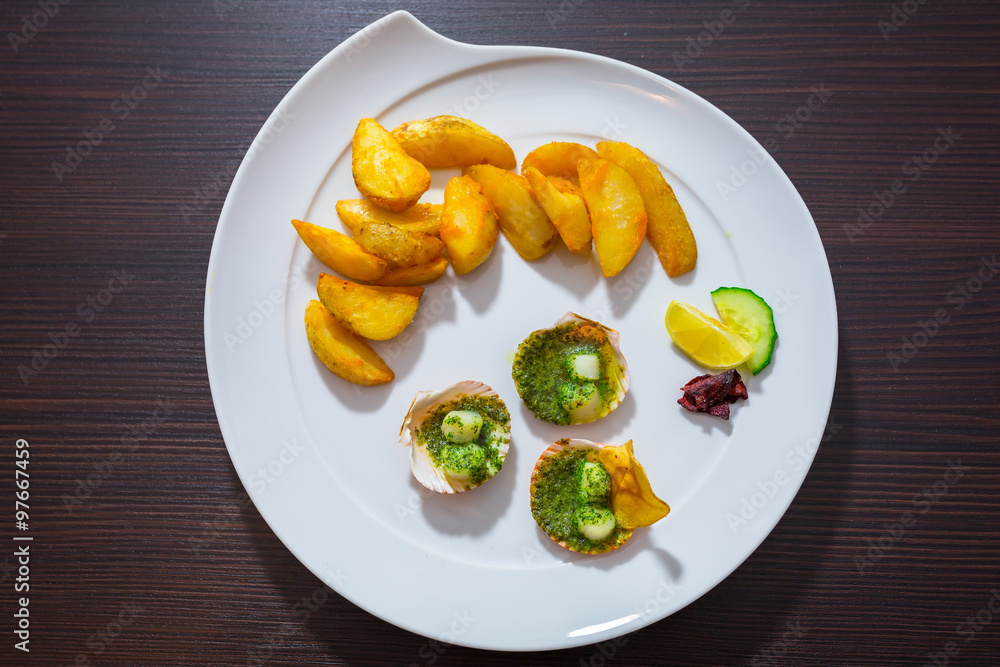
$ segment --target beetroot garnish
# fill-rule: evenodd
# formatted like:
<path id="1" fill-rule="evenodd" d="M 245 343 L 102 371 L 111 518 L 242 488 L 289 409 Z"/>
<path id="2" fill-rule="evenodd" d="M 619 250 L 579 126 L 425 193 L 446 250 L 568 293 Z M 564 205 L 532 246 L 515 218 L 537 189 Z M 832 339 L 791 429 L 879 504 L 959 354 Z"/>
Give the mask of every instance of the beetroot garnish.
<path id="1" fill-rule="evenodd" d="M 734 368 L 715 376 L 708 374 L 695 377 L 682 388 L 683 393 L 682 398 L 678 399 L 678 404 L 692 412 L 704 412 L 728 421 L 730 413 L 729 404 L 741 399 L 748 400 L 748 394 L 740 375 Z"/>

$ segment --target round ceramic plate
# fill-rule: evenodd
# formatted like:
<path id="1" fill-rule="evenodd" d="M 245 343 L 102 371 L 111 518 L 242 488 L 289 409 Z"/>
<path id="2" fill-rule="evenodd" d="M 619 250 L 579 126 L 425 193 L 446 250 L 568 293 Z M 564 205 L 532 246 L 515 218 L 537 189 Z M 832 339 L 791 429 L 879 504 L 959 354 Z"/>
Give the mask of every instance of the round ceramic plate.
<path id="1" fill-rule="evenodd" d="M 836 302 L 825 254 L 810 214 L 789 180 L 755 140 L 718 109 L 668 80 L 627 64 L 584 53 L 540 48 L 465 45 L 439 36 L 402 11 L 366 28 L 330 52 L 293 87 L 260 131 L 235 178 L 220 217 L 211 255 L 205 309 L 206 356 L 214 403 L 231 458 L 252 499 L 273 530 L 302 563 L 340 594 L 382 619 L 422 635 L 467 646 L 507 650 L 553 649 L 602 641 L 662 619 L 698 598 L 732 572 L 763 540 L 789 505 L 808 470 L 827 418 L 835 379 L 837 340 Z M 335 200 L 359 197 L 351 176 L 351 137 L 360 117 L 375 117 L 384 127 L 443 113 L 468 117 L 509 141 L 519 159 L 536 146 L 553 140 L 630 142 L 658 162 L 687 214 L 700 248 L 696 271 L 669 279 L 647 243 L 618 277 L 604 279 L 595 258 L 575 258 L 562 247 L 538 261 L 525 263 L 501 237 L 489 261 L 467 276 L 449 274 L 427 287 L 415 321 L 400 337 L 373 345 L 395 371 L 395 381 L 380 387 L 358 387 L 331 375 L 310 351 L 302 318 L 321 269 L 289 224 L 292 217 L 343 230 L 334 209 Z M 612 553 L 590 558 L 561 549 L 537 528 L 529 509 L 529 477 L 536 458 L 561 436 L 618 443 L 631 439 L 656 493 L 673 507 L 670 515 Z M 633 374 L 632 388 L 617 412 L 592 424 L 559 428 L 539 421 L 523 408 L 511 378 L 511 357 L 522 339 L 572 311 L 617 328 Z M 407 450 L 398 444 L 399 427 L 417 390 L 437 389 L 462 380 L 480 380 L 496 388 L 512 413 L 512 449 L 500 474 L 474 491 L 446 497 L 426 492 L 410 476 Z M 720 286 L 750 287 L 772 305 L 780 338 L 770 368 L 746 380 L 751 398 L 736 405 L 729 422 L 679 408 L 680 387 L 702 371 L 673 346 L 663 326 L 664 310 L 674 298 L 713 313 L 710 291 Z M 441 201 L 444 182 L 457 172 L 441 171 L 423 201 Z"/>

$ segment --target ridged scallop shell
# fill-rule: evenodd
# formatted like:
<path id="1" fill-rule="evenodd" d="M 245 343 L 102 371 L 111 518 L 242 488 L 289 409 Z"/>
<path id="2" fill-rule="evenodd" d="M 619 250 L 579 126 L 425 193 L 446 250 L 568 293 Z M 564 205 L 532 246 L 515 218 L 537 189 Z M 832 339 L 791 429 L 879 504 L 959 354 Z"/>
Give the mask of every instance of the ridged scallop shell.
<path id="1" fill-rule="evenodd" d="M 444 494 L 454 494 L 474 488 L 492 478 L 488 478 L 470 487 L 468 481 L 452 479 L 446 472 L 435 466 L 426 447 L 418 441 L 415 433 L 426 417 L 440 405 L 465 396 L 499 396 L 492 388 L 482 382 L 472 381 L 462 381 L 438 391 L 418 391 L 405 418 L 401 428 L 399 442 L 410 449 L 410 466 L 412 474 L 422 485 L 433 491 Z M 503 426 L 504 431 L 498 446 L 501 462 L 506 458 L 510 444 L 510 424 L 509 419 Z"/>
<path id="2" fill-rule="evenodd" d="M 599 412 L 589 419 L 575 421 L 571 415 L 570 424 L 590 423 L 606 416 L 615 410 L 622 403 L 630 385 L 630 373 L 627 362 L 620 349 L 620 333 L 601 323 L 581 316 L 573 312 L 569 312 L 558 320 L 552 328 L 571 322 L 576 322 L 593 326 L 601 330 L 607 334 L 609 343 L 619 368 L 617 375 L 617 391 L 616 396 L 608 405 L 605 410 Z M 532 333 L 539 333 L 548 330 L 543 329 Z"/>
<path id="3" fill-rule="evenodd" d="M 530 483 L 530 498 L 534 498 L 536 491 L 536 486 L 540 463 L 547 458 L 555 455 L 565 450 L 580 447 L 592 449 L 596 451 L 606 446 L 619 446 L 615 443 L 598 443 L 584 439 L 572 438 L 566 438 L 555 442 L 542 452 L 532 472 Z M 588 551 L 582 551 L 546 532 L 551 539 L 561 546 L 571 551 L 591 555 L 605 553 L 618 548 L 630 538 L 633 532 L 631 529 L 622 532 L 618 542 L 608 548 Z"/>

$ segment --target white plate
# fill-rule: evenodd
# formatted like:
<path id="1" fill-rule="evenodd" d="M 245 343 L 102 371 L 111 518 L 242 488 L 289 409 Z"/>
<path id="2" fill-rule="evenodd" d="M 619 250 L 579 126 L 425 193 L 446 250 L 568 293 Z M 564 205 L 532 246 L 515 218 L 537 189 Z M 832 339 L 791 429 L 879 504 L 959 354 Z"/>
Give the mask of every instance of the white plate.
<path id="1" fill-rule="evenodd" d="M 221 214 L 210 261 L 205 310 L 207 366 L 220 426 L 235 467 L 266 522 L 303 564 L 338 592 L 369 612 L 413 632 L 467 646 L 509 650 L 553 649 L 602 641 L 664 618 L 698 598 L 733 571 L 757 547 L 781 517 L 805 476 L 828 415 L 835 378 L 837 347 L 836 307 L 828 264 L 812 218 L 790 181 L 753 138 L 712 105 L 670 81 L 627 64 L 588 54 L 543 48 L 473 46 L 451 41 L 431 31 L 406 12 L 396 12 L 359 32 L 329 53 L 294 86 L 268 120 L 237 173 Z M 310 352 L 301 319 L 321 268 L 288 224 L 293 216 L 338 229 L 334 201 L 358 196 L 350 172 L 350 140 L 359 118 L 372 115 L 386 126 L 443 113 L 467 116 L 508 140 L 520 160 L 532 147 L 553 140 L 621 139 L 640 147 L 660 164 L 689 217 L 700 248 L 697 270 L 679 279 L 667 278 L 647 243 L 621 276 L 603 280 L 595 260 L 575 259 L 564 248 L 534 263 L 523 262 L 502 238 L 488 263 L 464 278 L 448 275 L 427 288 L 415 323 L 398 339 L 375 345 L 397 373 L 394 382 L 380 388 L 357 388 L 328 373 Z M 532 465 L 548 444 L 564 435 L 614 443 L 631 439 L 657 493 L 671 504 L 672 514 L 611 554 L 590 558 L 564 551 L 540 532 L 529 513 L 528 488 Z M 529 332 L 552 324 L 570 310 L 618 328 L 633 374 L 632 389 L 616 413 L 591 425 L 558 428 L 533 418 L 521 405 L 510 375 L 511 354 Z M 416 391 L 467 379 L 480 380 L 496 388 L 512 412 L 513 448 L 500 475 L 477 490 L 451 497 L 428 497 L 410 476 L 406 450 L 397 444 L 399 426 Z M 670 343 L 662 319 L 670 299 L 682 299 L 712 313 L 710 291 L 721 285 L 749 286 L 774 306 L 780 339 L 771 368 L 747 381 L 751 399 L 735 406 L 731 422 L 687 413 L 676 404 L 683 383 L 703 372 Z M 449 173 L 439 173 L 425 200 L 438 201 Z M 723 196 L 719 183 L 738 186 Z"/>

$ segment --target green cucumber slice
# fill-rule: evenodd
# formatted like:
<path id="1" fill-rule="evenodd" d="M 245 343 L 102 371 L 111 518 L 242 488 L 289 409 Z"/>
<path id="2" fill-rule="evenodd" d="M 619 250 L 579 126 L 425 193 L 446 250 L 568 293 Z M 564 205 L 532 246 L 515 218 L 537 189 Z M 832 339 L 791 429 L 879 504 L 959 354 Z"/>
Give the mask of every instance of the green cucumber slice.
<path id="1" fill-rule="evenodd" d="M 719 313 L 723 324 L 738 334 L 750 344 L 753 349 L 753 355 L 744 363 L 755 376 L 770 363 L 777 334 L 774 324 L 772 309 L 763 299 L 749 289 L 734 287 L 720 287 L 711 293 L 713 301 Z"/>

